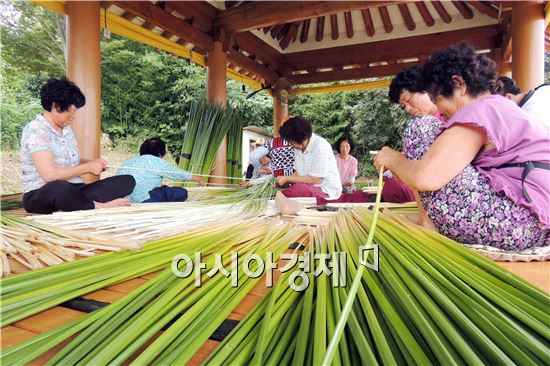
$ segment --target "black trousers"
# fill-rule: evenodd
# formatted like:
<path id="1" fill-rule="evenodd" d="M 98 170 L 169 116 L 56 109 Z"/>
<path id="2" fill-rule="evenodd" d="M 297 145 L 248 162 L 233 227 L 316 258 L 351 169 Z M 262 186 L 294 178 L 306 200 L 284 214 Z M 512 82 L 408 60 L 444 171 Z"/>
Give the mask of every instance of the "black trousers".
<path id="1" fill-rule="evenodd" d="M 164 185 L 163 186 L 155 188 L 149 191 L 150 198 L 142 202 L 145 203 L 170 202 L 183 202 L 187 200 L 188 196 L 188 192 L 185 188 L 181 187 L 171 187 Z"/>
<path id="2" fill-rule="evenodd" d="M 120 175 L 111 177 L 89 184 L 80 183 L 78 184 L 72 183 L 62 180 L 57 180 L 49 182 L 39 189 L 27 192 L 23 196 L 23 206 L 25 210 L 31 213 L 44 214 L 49 214 L 56 211 L 70 211 L 94 209 L 94 201 L 102 203 L 110 201 L 118 198 L 122 198 L 132 193 L 136 183 L 134 178 L 130 175 Z"/>

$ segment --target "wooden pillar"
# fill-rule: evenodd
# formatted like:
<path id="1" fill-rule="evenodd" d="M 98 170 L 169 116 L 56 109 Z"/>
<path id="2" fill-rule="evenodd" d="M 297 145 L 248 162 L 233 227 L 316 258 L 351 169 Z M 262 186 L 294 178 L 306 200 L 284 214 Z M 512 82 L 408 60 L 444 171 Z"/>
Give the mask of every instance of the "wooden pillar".
<path id="1" fill-rule="evenodd" d="M 279 136 L 279 129 L 281 125 L 282 120 L 288 116 L 288 103 L 282 103 L 277 96 L 273 95 L 273 136 Z"/>
<path id="2" fill-rule="evenodd" d="M 101 79 L 100 72 L 100 1 L 83 2 L 77 1 L 67 1 L 65 5 L 66 13 L 67 58 L 67 77 L 81 89 L 86 98 L 86 105 L 78 111 L 77 117 L 72 127 L 76 137 L 82 159 L 96 159 L 100 157 L 100 138 L 101 134 L 100 125 L 101 114 L 100 109 L 100 97 L 101 93 L 100 84 Z M 88 173 L 83 178 L 86 183 L 95 181 L 99 178 Z"/>
<path id="3" fill-rule="evenodd" d="M 544 9 L 542 1 L 520 1 L 512 3 L 512 74 L 522 91 L 527 91 L 543 83 L 544 79 Z"/>
<path id="4" fill-rule="evenodd" d="M 225 107 L 227 90 L 226 83 L 226 72 L 227 56 L 223 49 L 223 42 L 214 41 L 214 46 L 212 51 L 208 52 L 207 57 L 207 97 L 209 101 L 218 103 Z M 227 142 L 226 137 L 224 137 L 216 157 L 212 175 L 219 176 L 227 176 Z M 213 183 L 226 183 L 226 179 L 218 178 L 210 178 L 209 181 Z"/>
<path id="5" fill-rule="evenodd" d="M 499 65 L 499 71 L 498 69 L 499 76 L 513 77 L 512 76 L 512 62 L 501 62 Z"/>

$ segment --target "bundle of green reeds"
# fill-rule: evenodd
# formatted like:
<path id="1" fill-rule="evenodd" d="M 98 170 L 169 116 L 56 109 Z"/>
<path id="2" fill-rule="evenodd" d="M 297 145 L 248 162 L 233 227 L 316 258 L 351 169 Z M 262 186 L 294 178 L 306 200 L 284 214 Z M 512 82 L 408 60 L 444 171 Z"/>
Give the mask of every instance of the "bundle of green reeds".
<path id="1" fill-rule="evenodd" d="M 20 208 L 24 207 L 21 200 L 5 199 L 1 199 L 0 202 L 0 211 L 12 210 Z"/>
<path id="2" fill-rule="evenodd" d="M 164 268 L 172 259 L 174 255 L 181 253 L 192 253 L 203 250 L 205 246 L 213 245 L 223 239 L 233 236 L 237 232 L 246 232 L 258 224 L 258 219 L 244 222 L 238 220 L 232 225 L 225 223 L 214 224 L 177 236 L 156 240 L 143 245 L 140 251 L 129 251 L 113 252 L 99 255 L 32 271 L 8 277 L 0 282 L 0 293 L 2 297 L 1 322 L 2 327 L 56 305 L 74 298 L 116 283 L 144 275 Z"/>
<path id="3" fill-rule="evenodd" d="M 206 175 L 210 174 L 213 167 L 217 152 L 223 140 L 230 128 L 236 124 L 240 125 L 243 119 L 241 113 L 231 109 L 230 107 L 225 108 L 218 104 L 209 102 L 203 99 L 198 99 L 192 103 L 188 122 L 179 163 L 179 167 L 197 174 L 202 174 Z"/>
<path id="4" fill-rule="evenodd" d="M 170 267 L 123 298 L 100 310 L 4 351 L 1 360 L 6 365 L 26 363 L 74 335 L 80 333 L 49 361 L 47 365 L 60 364 L 89 364 L 100 365 L 125 363 L 139 348 L 146 347 L 132 363 L 137 365 L 152 364 L 185 364 L 201 346 L 259 280 L 260 276 L 254 277 L 245 274 L 243 263 L 246 255 L 256 255 L 266 261 L 266 252 L 273 253 L 273 261 L 277 261 L 289 244 L 299 240 L 306 230 L 280 223 L 257 223 L 246 231 L 235 227 L 218 235 L 214 241 L 203 240 L 200 248 L 206 268 L 203 272 L 183 278 L 176 277 Z M 258 261 L 247 267 L 252 271 L 259 270 Z M 238 279 L 238 287 L 232 287 L 233 275 Z M 210 270 L 215 267 L 222 269 L 211 275 Z M 201 279 L 202 286 L 198 288 L 194 282 Z M 164 328 L 164 332 L 159 336 L 158 332 Z M 238 254 L 237 261 L 233 258 L 234 254 Z M 219 260 L 215 254 L 222 255 Z"/>
<path id="5" fill-rule="evenodd" d="M 231 210 L 235 213 L 248 217 L 256 216 L 263 213 L 269 201 L 274 198 L 278 190 L 275 179 L 269 179 L 262 183 L 251 186 L 245 189 L 238 190 L 233 193 L 206 200 L 201 202 L 202 204 L 207 205 L 213 204 L 220 205 L 231 205 Z"/>
<path id="6" fill-rule="evenodd" d="M 282 276 L 265 300 L 252 311 L 210 356 L 206 363 L 210 365 L 231 364 L 313 364 L 545 364 L 550 350 L 550 334 L 548 308 L 550 297 L 542 291 L 461 245 L 434 232 L 415 226 L 400 216 L 389 213 L 379 216 L 374 242 L 379 244 L 378 271 L 366 269 L 361 273 L 357 294 L 340 341 L 331 342 L 337 335 L 337 325 L 350 292 L 350 286 L 334 287 L 334 272 L 330 278 L 322 270 L 325 261 L 317 259 L 308 274 L 309 286 L 302 292 L 295 292 Z M 345 252 L 348 265 L 344 273 L 349 285 L 362 264 L 359 247 L 366 243 L 373 214 L 368 209 L 356 208 L 339 214 L 324 233 L 309 249 L 309 255 Z M 374 266 L 372 254 L 367 261 Z M 318 276 L 313 275 L 314 271 L 321 272 Z"/>
<path id="7" fill-rule="evenodd" d="M 227 176 L 239 178 L 243 176 L 242 169 L 242 155 L 243 133 L 243 128 L 245 125 L 245 120 L 242 118 L 243 114 L 236 111 L 232 113 L 237 113 L 237 117 L 235 123 L 230 128 L 227 135 Z M 228 183 L 236 184 L 240 183 L 241 179 L 231 179 Z"/>

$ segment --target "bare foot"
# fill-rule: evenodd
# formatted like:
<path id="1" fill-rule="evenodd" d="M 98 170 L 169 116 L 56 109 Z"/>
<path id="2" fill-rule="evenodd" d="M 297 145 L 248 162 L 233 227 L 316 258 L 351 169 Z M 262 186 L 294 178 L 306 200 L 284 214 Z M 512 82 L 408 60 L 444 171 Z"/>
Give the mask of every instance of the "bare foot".
<path id="1" fill-rule="evenodd" d="M 121 198 L 117 199 L 114 199 L 114 200 L 103 203 L 98 202 L 94 201 L 95 208 L 106 208 L 124 206 L 129 206 L 131 205 L 131 201 L 129 199 L 125 198 Z"/>
<path id="2" fill-rule="evenodd" d="M 298 211 L 302 209 L 302 204 L 299 203 L 288 198 L 281 192 L 277 192 L 275 198 L 275 202 L 276 208 L 280 211 L 282 215 L 296 215 Z"/>

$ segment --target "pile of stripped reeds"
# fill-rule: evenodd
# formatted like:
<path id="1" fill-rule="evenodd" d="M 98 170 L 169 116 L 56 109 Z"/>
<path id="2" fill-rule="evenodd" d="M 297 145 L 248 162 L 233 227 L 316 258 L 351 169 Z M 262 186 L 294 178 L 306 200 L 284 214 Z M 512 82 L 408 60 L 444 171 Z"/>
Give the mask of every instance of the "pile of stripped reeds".
<path id="1" fill-rule="evenodd" d="M 107 240 L 89 235 L 65 230 L 7 214 L 0 215 L 1 231 L 0 254 L 1 276 L 11 274 L 10 258 L 32 270 L 73 260 L 78 256 L 89 256 L 94 255 L 94 250 L 117 251 L 124 249 L 136 249 L 140 246 L 135 243 L 121 241 Z"/>
<path id="2" fill-rule="evenodd" d="M 235 217 L 242 219 L 252 216 L 263 215 L 271 216 L 278 214 L 273 204 L 269 205 L 267 201 L 252 213 L 249 206 L 254 202 L 245 200 L 236 200 L 233 193 L 220 195 L 205 201 L 182 202 L 176 203 L 156 203 L 136 204 L 129 207 L 122 207 L 71 212 L 57 212 L 50 215 L 44 215 L 28 216 L 34 221 L 60 228 L 64 230 L 83 232 L 99 237 L 143 243 L 151 240 L 181 233 L 218 222 L 235 222 Z M 217 202 L 216 208 L 211 206 Z"/>

